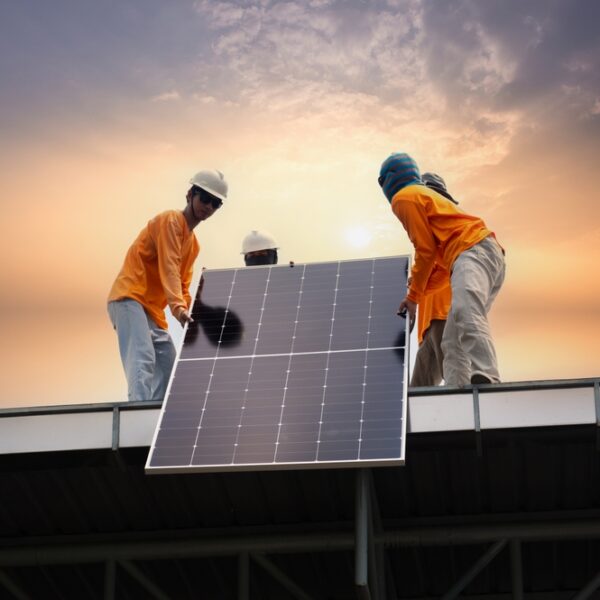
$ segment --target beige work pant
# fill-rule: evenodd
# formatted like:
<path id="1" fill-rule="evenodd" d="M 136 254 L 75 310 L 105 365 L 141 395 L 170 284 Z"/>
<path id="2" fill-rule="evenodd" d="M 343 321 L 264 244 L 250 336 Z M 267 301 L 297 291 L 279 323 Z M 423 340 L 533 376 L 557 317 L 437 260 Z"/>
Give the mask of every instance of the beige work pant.
<path id="1" fill-rule="evenodd" d="M 415 359 L 415 364 L 410 383 L 410 387 L 427 386 L 435 386 L 441 383 L 443 376 L 443 356 L 441 348 L 441 342 L 446 321 L 438 319 L 433 319 L 424 334 Z"/>
<path id="2" fill-rule="evenodd" d="M 484 375 L 493 382 L 500 382 L 495 350 L 487 316 L 492 304 L 502 285 L 505 274 L 505 264 L 502 250 L 493 237 L 488 237 L 460 254 L 454 263 L 451 276 L 452 302 L 441 344 L 444 357 L 443 368 L 444 379 L 447 385 L 458 386 L 469 384 L 473 375 L 478 374 Z"/>

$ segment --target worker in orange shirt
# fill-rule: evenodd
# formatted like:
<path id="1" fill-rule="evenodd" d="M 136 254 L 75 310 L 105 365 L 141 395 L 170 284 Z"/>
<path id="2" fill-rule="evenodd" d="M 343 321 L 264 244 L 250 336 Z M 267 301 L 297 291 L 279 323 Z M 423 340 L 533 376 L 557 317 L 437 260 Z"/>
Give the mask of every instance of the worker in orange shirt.
<path id="1" fill-rule="evenodd" d="M 423 296 L 418 306 L 417 317 L 418 340 L 419 346 L 410 383 L 411 387 L 424 386 L 435 386 L 441 384 L 443 377 L 443 354 L 441 348 L 441 342 L 452 299 L 451 288 L 448 284 L 439 290 Z M 421 178 L 424 184 L 445 197 L 455 204 L 459 204 L 448 192 L 443 178 L 438 173 L 423 173 Z"/>
<path id="2" fill-rule="evenodd" d="M 191 297 L 189 292 L 194 262 L 198 255 L 200 247 L 193 230 L 201 222 L 211 217 L 227 197 L 228 186 L 222 173 L 218 171 L 205 170 L 197 173 L 190 181 L 191 186 L 186 195 L 187 204 L 182 211 L 168 210 L 154 217 L 142 230 L 127 252 L 124 263 L 109 293 L 108 310 L 112 324 L 117 333 L 120 353 L 128 384 L 128 397 L 130 401 L 158 400 L 164 398 L 176 354 L 169 332 L 164 310 L 168 304 L 173 315 L 182 326 L 191 321 L 190 311 Z"/>
<path id="3" fill-rule="evenodd" d="M 415 320 L 417 307 L 424 295 L 448 285 L 449 280 L 452 290 L 452 303 L 442 338 L 443 373 L 446 385 L 461 386 L 468 384 L 491 383 L 500 381 L 495 350 L 488 321 L 488 312 L 503 283 L 505 272 L 504 252 L 492 231 L 488 229 L 482 219 L 465 213 L 436 191 L 423 185 L 417 164 L 408 154 L 394 153 L 382 163 L 378 181 L 391 206 L 394 213 L 404 226 L 415 249 L 415 256 L 408 293 L 399 305 L 398 314 L 407 313 L 412 325 Z"/>

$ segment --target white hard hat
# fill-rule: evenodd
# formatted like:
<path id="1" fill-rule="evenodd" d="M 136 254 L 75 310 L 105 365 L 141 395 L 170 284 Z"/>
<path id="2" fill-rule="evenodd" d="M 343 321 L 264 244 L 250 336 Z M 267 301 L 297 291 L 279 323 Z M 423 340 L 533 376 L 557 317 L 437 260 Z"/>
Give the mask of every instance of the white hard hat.
<path id="1" fill-rule="evenodd" d="M 201 170 L 194 175 L 190 180 L 190 184 L 197 186 L 201 188 L 224 201 L 227 198 L 228 186 L 223 174 L 217 170 Z"/>
<path id="2" fill-rule="evenodd" d="M 253 230 L 243 239 L 242 246 L 242 254 L 263 250 L 273 249 L 277 249 L 277 245 L 274 238 L 268 233 L 269 232 Z"/>

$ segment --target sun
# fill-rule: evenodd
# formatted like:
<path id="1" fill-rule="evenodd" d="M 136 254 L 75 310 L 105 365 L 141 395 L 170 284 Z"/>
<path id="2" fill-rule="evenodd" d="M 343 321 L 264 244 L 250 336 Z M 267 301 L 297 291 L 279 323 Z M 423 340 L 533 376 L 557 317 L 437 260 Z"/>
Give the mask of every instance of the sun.
<path id="1" fill-rule="evenodd" d="M 353 226 L 345 229 L 344 232 L 344 238 L 349 245 L 355 248 L 364 248 L 368 246 L 371 241 L 372 236 L 369 230 L 362 226 Z"/>

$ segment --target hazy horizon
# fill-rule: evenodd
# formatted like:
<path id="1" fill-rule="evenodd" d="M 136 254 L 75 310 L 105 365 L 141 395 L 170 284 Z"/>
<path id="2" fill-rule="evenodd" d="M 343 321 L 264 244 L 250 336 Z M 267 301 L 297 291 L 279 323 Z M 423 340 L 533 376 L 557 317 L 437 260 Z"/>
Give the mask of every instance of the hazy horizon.
<path id="1" fill-rule="evenodd" d="M 129 245 L 146 222 L 161 210 L 183 208 L 190 176 L 203 167 L 223 170 L 231 186 L 224 208 L 195 231 L 202 248 L 196 269 L 242 266 L 241 239 L 252 229 L 268 229 L 280 243 L 280 262 L 329 261 L 413 253 L 411 244 L 376 183 L 380 163 L 393 151 L 410 152 L 423 171 L 440 172 L 465 211 L 482 217 L 507 251 L 507 280 L 490 314 L 503 381 L 599 377 L 598 340 L 600 333 L 600 170 L 600 39 L 597 33 L 600 5 L 584 0 L 478 2 L 474 0 L 309 0 L 301 2 L 263 0 L 171 2 L 131 0 L 112 4 L 67 0 L 45 3 L 26 1 L 0 4 L 0 170 L 0 318 L 5 329 L 1 347 L 2 407 L 126 400 L 126 387 L 114 334 L 106 314 L 106 297 Z"/>

